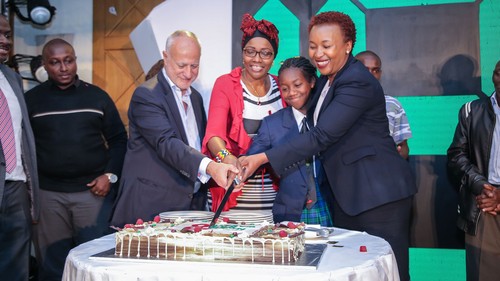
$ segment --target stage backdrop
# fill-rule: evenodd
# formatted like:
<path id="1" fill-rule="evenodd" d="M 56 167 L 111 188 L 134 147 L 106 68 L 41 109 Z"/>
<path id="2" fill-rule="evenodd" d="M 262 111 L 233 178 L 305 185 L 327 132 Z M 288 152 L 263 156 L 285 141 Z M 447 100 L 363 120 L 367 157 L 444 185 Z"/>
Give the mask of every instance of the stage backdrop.
<path id="1" fill-rule="evenodd" d="M 300 55 L 307 57 L 307 26 L 311 16 L 324 11 L 334 10 L 346 13 L 353 18 L 357 29 L 357 39 L 353 54 L 369 49 L 379 54 L 383 62 L 382 84 L 386 93 L 399 98 L 407 113 L 413 134 L 409 142 L 410 150 L 410 163 L 418 180 L 419 192 L 415 199 L 412 236 L 412 247 L 462 248 L 463 244 L 462 233 L 455 228 L 457 198 L 456 193 L 446 175 L 446 151 L 451 141 L 457 121 L 458 109 L 464 102 L 493 93 L 491 77 L 494 66 L 500 58 L 500 40 L 495 40 L 500 31 L 497 14 L 500 9 L 500 1 L 490 0 L 427 0 L 423 5 L 421 0 L 382 1 L 378 0 L 224 0 L 198 1 L 194 0 L 168 0 L 158 6 L 130 36 L 144 71 L 160 58 L 166 37 L 176 29 L 190 29 L 200 37 L 202 44 L 201 74 L 197 85 L 203 94 L 207 106 L 210 96 L 210 91 L 216 77 L 241 64 L 241 33 L 239 26 L 243 14 L 249 12 L 257 19 L 265 18 L 278 26 L 280 41 L 279 52 L 270 73 L 276 74 L 281 61 L 289 57 Z"/>

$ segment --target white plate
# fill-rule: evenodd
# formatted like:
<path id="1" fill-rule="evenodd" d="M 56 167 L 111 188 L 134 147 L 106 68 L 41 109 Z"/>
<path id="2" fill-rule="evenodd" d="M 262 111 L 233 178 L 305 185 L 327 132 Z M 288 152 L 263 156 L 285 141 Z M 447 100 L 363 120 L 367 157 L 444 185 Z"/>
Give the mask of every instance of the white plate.
<path id="1" fill-rule="evenodd" d="M 226 212 L 222 212 L 221 216 L 226 217 L 237 222 L 256 223 L 260 223 L 264 221 L 268 221 L 269 223 L 273 223 L 273 219 L 271 211 L 249 211 L 235 210 L 231 210 Z"/>
<path id="2" fill-rule="evenodd" d="M 179 218 L 197 220 L 211 219 L 212 218 L 214 214 L 212 212 L 206 211 L 198 211 L 194 210 L 192 211 L 175 211 L 163 212 L 159 214 L 160 218 L 163 219 L 175 219 Z"/>
<path id="3" fill-rule="evenodd" d="M 229 216 L 244 217 L 254 217 L 252 218 L 259 217 L 272 217 L 272 213 L 271 212 L 253 211 L 233 211 L 229 210 L 231 211 L 223 212 L 221 213 Z"/>

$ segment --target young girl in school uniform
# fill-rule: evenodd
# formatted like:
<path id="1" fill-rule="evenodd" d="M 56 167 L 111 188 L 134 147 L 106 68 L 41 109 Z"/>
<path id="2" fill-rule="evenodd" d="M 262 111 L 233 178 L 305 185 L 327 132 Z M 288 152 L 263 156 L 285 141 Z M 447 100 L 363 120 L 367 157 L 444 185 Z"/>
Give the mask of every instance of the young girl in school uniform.
<path id="1" fill-rule="evenodd" d="M 311 94 L 317 78 L 315 68 L 305 57 L 293 57 L 284 61 L 279 69 L 278 76 L 283 99 L 289 106 L 263 119 L 257 135 L 248 151 L 248 155 L 259 153 L 279 145 L 288 139 L 297 136 L 302 132 L 307 131 L 312 123 L 307 120 L 307 112 L 311 105 Z M 314 157 L 302 162 L 285 174 L 281 175 L 279 187 L 272 209 L 274 222 L 290 221 L 303 222 L 310 224 L 318 224 L 322 226 L 333 226 L 327 202 L 331 202 L 330 190 L 319 161 Z"/>

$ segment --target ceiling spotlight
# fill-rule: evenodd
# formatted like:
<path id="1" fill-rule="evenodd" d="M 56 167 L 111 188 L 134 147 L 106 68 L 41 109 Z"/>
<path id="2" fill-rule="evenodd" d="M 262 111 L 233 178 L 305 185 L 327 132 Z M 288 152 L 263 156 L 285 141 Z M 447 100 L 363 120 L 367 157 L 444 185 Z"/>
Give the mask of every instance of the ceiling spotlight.
<path id="1" fill-rule="evenodd" d="M 49 23 L 51 21 L 52 17 L 55 13 L 55 7 L 51 6 L 48 0 L 28 0 L 27 5 L 28 12 L 30 17 L 33 22 L 37 24 L 42 25 Z"/>
<path id="2" fill-rule="evenodd" d="M 30 21 L 38 25 L 44 25 L 50 22 L 52 18 L 55 13 L 56 8 L 50 5 L 49 0 L 27 0 L 27 7 L 28 17 L 22 15 L 20 11 L 15 2 L 12 3 L 14 11 L 19 18 L 23 21 Z"/>

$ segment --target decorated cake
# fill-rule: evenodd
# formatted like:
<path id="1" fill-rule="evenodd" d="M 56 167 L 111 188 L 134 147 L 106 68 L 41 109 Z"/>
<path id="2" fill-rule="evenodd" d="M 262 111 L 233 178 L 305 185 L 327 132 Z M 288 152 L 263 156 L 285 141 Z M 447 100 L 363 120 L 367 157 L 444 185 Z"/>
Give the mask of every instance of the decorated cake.
<path id="1" fill-rule="evenodd" d="M 215 260 L 256 262 L 288 264 L 297 261 L 304 248 L 304 224 L 289 222 L 285 224 L 270 224 L 266 222 L 259 224 L 240 224 L 225 220 L 220 220 L 214 225 L 210 227 L 208 221 L 186 221 L 179 219 L 172 221 L 161 221 L 157 216 L 153 222 L 143 222 L 139 220 L 134 224 L 128 224 L 116 233 L 116 239 L 115 256 L 175 260 Z"/>

